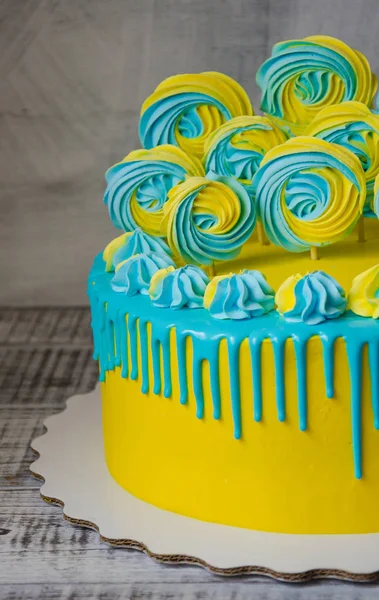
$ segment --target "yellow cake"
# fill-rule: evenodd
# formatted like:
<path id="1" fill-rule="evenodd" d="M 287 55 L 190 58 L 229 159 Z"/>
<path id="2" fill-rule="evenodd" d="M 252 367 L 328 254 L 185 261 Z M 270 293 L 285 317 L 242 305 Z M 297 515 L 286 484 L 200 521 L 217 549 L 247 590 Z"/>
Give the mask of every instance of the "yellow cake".
<path id="1" fill-rule="evenodd" d="M 113 223 L 125 231 L 95 259 L 88 282 L 96 358 L 99 362 L 102 396 L 105 457 L 112 477 L 129 493 L 160 508 L 205 521 L 271 532 L 324 534 L 379 532 L 379 250 L 378 193 L 374 183 L 379 167 L 370 132 L 358 131 L 362 113 L 371 113 L 366 126 L 375 129 L 379 116 L 360 104 L 370 104 L 377 84 L 363 56 L 334 39 L 315 35 L 296 44 L 284 42 L 260 70 L 258 83 L 264 87 L 264 117 L 255 116 L 243 89 L 228 77 L 215 73 L 173 77 L 162 83 L 142 107 L 140 134 L 145 149 L 133 152 L 107 172 L 106 202 Z M 294 117 L 287 103 L 284 121 L 268 111 L 269 79 L 275 56 L 298 47 L 300 43 L 333 66 L 336 53 L 355 70 L 355 96 L 329 96 L 347 105 L 348 125 L 333 143 L 324 132 L 341 125 L 331 119 L 324 101 L 326 125 L 318 115 L 315 132 L 287 139 Z M 288 88 L 297 96 L 293 106 L 299 111 L 302 133 L 313 113 L 297 106 L 316 81 L 305 64 L 295 85 L 292 79 L 280 92 L 288 99 Z M 330 74 L 329 86 L 335 85 L 339 72 Z"/>

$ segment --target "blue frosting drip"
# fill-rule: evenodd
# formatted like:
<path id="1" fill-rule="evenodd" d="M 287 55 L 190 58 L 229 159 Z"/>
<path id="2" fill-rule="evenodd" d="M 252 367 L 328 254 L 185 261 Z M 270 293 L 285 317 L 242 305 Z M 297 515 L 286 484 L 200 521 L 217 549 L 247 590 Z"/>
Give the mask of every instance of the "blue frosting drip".
<path id="1" fill-rule="evenodd" d="M 325 394 L 333 398 L 334 358 L 335 341 L 339 338 L 344 338 L 350 373 L 352 440 L 354 472 L 357 479 L 362 476 L 361 380 L 363 348 L 367 346 L 371 379 L 371 390 L 374 419 L 373 426 L 379 430 L 379 380 L 377 367 L 379 354 L 379 324 L 348 311 L 337 320 L 327 320 L 313 327 L 300 322 L 289 323 L 274 311 L 250 321 L 224 321 L 221 329 L 218 321 L 210 317 L 207 309 L 196 310 L 196 318 L 189 323 L 187 311 L 164 311 L 152 305 L 150 298 L 143 296 L 127 297 L 113 293 L 111 286 L 112 274 L 105 272 L 105 264 L 100 254 L 95 261 L 89 277 L 88 293 L 90 298 L 94 341 L 94 358 L 99 361 L 100 380 L 104 381 L 107 371 L 120 366 L 122 377 L 141 380 L 141 390 L 146 394 L 151 388 L 154 394 L 163 393 L 164 397 L 170 397 L 172 392 L 170 353 L 170 330 L 175 327 L 181 404 L 187 404 L 188 397 L 186 338 L 192 339 L 193 383 L 198 418 L 204 418 L 204 403 L 202 361 L 208 361 L 210 368 L 210 378 L 214 419 L 222 418 L 219 373 L 219 351 L 221 339 L 226 339 L 228 348 L 232 411 L 234 422 L 234 435 L 237 440 L 243 435 L 239 383 L 239 350 L 243 341 L 247 340 L 250 348 L 253 383 L 253 400 L 252 417 L 257 423 L 262 421 L 261 357 L 262 342 L 269 340 L 272 345 L 275 370 L 276 399 L 278 420 L 283 422 L 286 417 L 284 350 L 287 340 L 293 340 L 298 376 L 298 401 L 299 429 L 307 429 L 306 347 L 310 337 L 319 336 L 322 341 L 325 377 Z M 151 323 L 151 340 L 148 348 L 147 323 Z M 153 374 L 151 380 L 147 367 L 151 355 Z M 141 371 L 138 362 L 139 353 L 141 357 Z"/>
<path id="2" fill-rule="evenodd" d="M 227 121 L 232 117 L 232 116 L 224 105 L 212 97 L 205 94 L 192 92 L 187 92 L 174 95 L 159 100 L 148 107 L 141 117 L 139 127 L 139 135 L 143 147 L 149 149 L 162 144 L 170 144 L 177 145 L 176 135 L 176 127 L 182 136 L 189 138 L 195 138 L 201 135 L 203 131 L 203 125 L 201 120 L 196 111 L 197 107 L 203 105 L 207 105 L 216 107 Z"/>
<path id="3" fill-rule="evenodd" d="M 303 322 L 309 325 L 316 325 L 328 319 L 334 319 L 341 316 L 345 312 L 347 305 L 347 301 L 344 290 L 334 278 L 322 271 L 316 271 L 305 276 L 297 282 L 294 289 L 295 301 L 294 308 L 283 313 L 284 318 L 288 321 L 293 322 Z"/>
<path id="4" fill-rule="evenodd" d="M 170 189 L 185 179 L 186 172 L 184 168 L 174 163 L 156 160 L 137 160 L 119 163 L 110 168 L 106 173 L 106 181 L 107 185 L 104 197 L 104 202 L 107 206 L 112 223 L 117 227 L 126 231 L 132 231 L 139 227 L 134 218 L 131 206 L 132 199 L 136 200 L 141 208 L 145 211 L 154 213 L 162 208 L 167 199 L 167 195 Z"/>
<path id="5" fill-rule="evenodd" d="M 199 308 L 203 307 L 203 299 L 206 287 L 209 282 L 207 274 L 199 267 L 191 265 L 190 264 L 170 272 L 161 280 L 153 290 L 150 287 L 150 296 L 154 305 L 161 308 L 181 309 L 185 307 L 190 308 Z"/>
<path id="6" fill-rule="evenodd" d="M 115 267 L 120 263 L 137 254 L 147 254 L 152 253 L 172 256 L 172 253 L 169 247 L 161 238 L 150 236 L 138 227 L 127 239 L 125 244 L 120 249 L 116 251 L 112 259 L 113 267 Z"/>
<path id="7" fill-rule="evenodd" d="M 261 272 L 254 270 L 245 270 L 240 274 L 234 274 L 229 277 L 221 279 L 217 284 L 216 290 L 208 308 L 211 315 L 218 319 L 233 319 L 240 320 L 260 316 L 272 310 L 275 304 L 275 293 Z"/>
<path id="8" fill-rule="evenodd" d="M 128 296 L 132 296 L 136 294 L 142 294 L 147 295 L 152 276 L 160 269 L 175 265 L 169 256 L 163 254 L 151 253 L 148 254 L 138 254 L 133 256 L 120 264 L 112 278 L 111 282 L 111 286 L 114 291 L 123 293 Z"/>

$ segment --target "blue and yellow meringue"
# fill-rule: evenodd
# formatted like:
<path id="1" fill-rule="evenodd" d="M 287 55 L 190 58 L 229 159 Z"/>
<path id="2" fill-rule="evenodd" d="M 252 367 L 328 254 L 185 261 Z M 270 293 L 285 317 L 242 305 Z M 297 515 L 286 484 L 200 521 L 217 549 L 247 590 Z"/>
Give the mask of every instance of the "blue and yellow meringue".
<path id="1" fill-rule="evenodd" d="M 152 277 L 149 290 L 149 294 L 153 304 L 160 308 L 182 309 L 183 308 L 199 308 L 203 307 L 203 299 L 206 287 L 209 282 L 208 276 L 200 267 L 193 265 L 187 265 L 176 270 L 171 266 L 156 272 Z"/>
<path id="2" fill-rule="evenodd" d="M 367 59 L 359 52 L 338 39 L 323 35 L 316 35 L 297 40 L 286 41 L 275 44 L 270 58 L 264 62 L 257 72 L 256 79 L 262 92 L 261 109 L 277 121 L 280 126 L 291 131 L 296 135 L 300 135 L 320 110 L 329 105 L 351 100 L 355 100 L 370 106 L 377 88 L 377 79 L 371 70 Z"/>
<path id="3" fill-rule="evenodd" d="M 154 274 L 161 269 L 164 269 L 170 266 L 175 266 L 171 258 L 167 255 L 154 253 L 146 253 L 135 255 L 118 264 L 114 275 L 111 281 L 111 286 L 114 291 L 126 294 L 128 296 L 132 296 L 138 294 L 148 295 L 151 280 Z"/>
<path id="4" fill-rule="evenodd" d="M 211 174 L 208 178 L 200 177 L 190 178 L 170 191 L 168 200 L 164 207 L 165 216 L 162 226 L 164 233 L 173 252 L 179 254 L 185 262 L 208 265 L 217 260 L 226 260 L 236 257 L 254 229 L 256 220 L 255 207 L 245 188 L 234 179 Z"/>
<path id="5" fill-rule="evenodd" d="M 275 124 L 266 117 L 258 116 L 241 116 L 230 120 L 222 125 L 208 137 L 205 146 L 204 162 L 206 172 L 211 171 L 223 176 L 234 177 L 245 186 L 249 193 L 251 192 L 251 183 L 254 175 L 260 165 L 262 159 L 268 150 L 286 141 L 287 137 Z"/>
<path id="6" fill-rule="evenodd" d="M 114 271 L 118 264 L 124 261 L 134 255 L 139 254 L 145 254 L 152 253 L 168 255 L 172 255 L 170 248 L 161 238 L 151 236 L 143 232 L 141 228 L 137 228 L 134 232 L 125 233 L 111 241 L 104 250 L 103 254 L 103 258 L 106 263 L 106 272 Z"/>
<path id="7" fill-rule="evenodd" d="M 147 149 L 162 144 L 175 144 L 189 154 L 203 157 L 204 144 L 210 133 L 216 129 L 223 123 L 236 116 L 254 114 L 249 98 L 243 88 L 235 81 L 226 75 L 216 72 L 205 72 L 197 74 L 182 74 L 166 78 L 145 101 L 142 106 L 139 132 L 142 145 Z"/>
<path id="8" fill-rule="evenodd" d="M 117 227 L 129 232 L 140 227 L 149 235 L 161 236 L 161 223 L 163 216 L 163 207 L 166 201 L 169 190 L 189 176 L 202 176 L 204 172 L 201 162 L 194 157 L 189 157 L 177 146 L 164 145 L 150 150 L 136 150 L 131 152 L 119 163 L 110 168 L 106 174 L 107 185 L 104 197 L 104 201 L 107 206 L 112 223 Z"/>
<path id="9" fill-rule="evenodd" d="M 248 319 L 262 315 L 273 310 L 275 302 L 274 301 L 275 292 L 267 282 L 265 277 L 260 271 L 252 270 L 244 270 L 239 274 L 233 274 L 223 275 L 214 277 L 208 285 L 205 292 L 204 301 L 204 307 L 209 310 L 212 317 L 220 319 L 232 319 L 237 320 Z"/>
<path id="10" fill-rule="evenodd" d="M 347 305 L 347 301 L 344 290 L 334 278 L 322 271 L 315 271 L 304 276 L 298 274 L 290 276 L 280 287 L 277 292 L 275 298 L 275 302 L 277 306 L 277 310 L 287 321 L 296 322 L 302 322 L 308 325 L 316 325 L 328 319 L 334 319 L 340 316 L 345 312 Z"/>
<path id="11" fill-rule="evenodd" d="M 379 263 L 371 268 L 356 276 L 353 280 L 351 289 L 348 295 L 349 308 L 356 314 L 363 317 L 370 317 L 375 319 L 379 319 Z"/>
<path id="12" fill-rule="evenodd" d="M 374 192 L 374 181 L 379 172 L 379 115 L 373 112 L 363 103 L 352 101 L 327 107 L 320 111 L 307 129 L 305 134 L 317 137 L 332 143 L 338 144 L 353 152 L 359 159 L 365 172 L 366 186 L 366 196 L 365 213 L 371 216 Z"/>
<path id="13" fill-rule="evenodd" d="M 253 180 L 253 193 L 259 218 L 270 241 L 292 252 L 308 251 L 312 246 L 324 246 L 341 240 L 353 230 L 364 208 L 366 193 L 365 176 L 359 160 L 353 153 L 340 146 L 309 136 L 300 136 L 289 140 L 283 144 L 271 149 L 265 156 Z"/>

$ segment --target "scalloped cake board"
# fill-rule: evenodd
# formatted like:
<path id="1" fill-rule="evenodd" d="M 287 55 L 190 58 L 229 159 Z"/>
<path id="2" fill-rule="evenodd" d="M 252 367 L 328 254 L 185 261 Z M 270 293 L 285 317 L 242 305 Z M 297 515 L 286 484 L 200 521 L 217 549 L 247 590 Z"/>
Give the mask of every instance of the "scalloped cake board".
<path id="1" fill-rule="evenodd" d="M 71 522 L 96 529 L 103 540 L 113 545 L 139 549 L 157 560 L 169 563 L 186 563 L 200 565 L 215 573 L 227 575 L 250 574 L 267 575 L 280 580 L 293 581 L 304 581 L 314 578 L 331 577 L 356 581 L 372 581 L 379 578 L 379 534 L 351 535 L 293 535 L 266 533 L 208 523 L 167 512 L 139 500 L 121 488 L 109 474 L 103 454 L 100 389 L 98 385 L 91 393 L 70 398 L 64 411 L 45 420 L 47 432 L 33 442 L 32 447 L 40 455 L 31 466 L 32 473 L 44 481 L 41 490 L 42 499 L 63 506 L 65 518 Z"/>

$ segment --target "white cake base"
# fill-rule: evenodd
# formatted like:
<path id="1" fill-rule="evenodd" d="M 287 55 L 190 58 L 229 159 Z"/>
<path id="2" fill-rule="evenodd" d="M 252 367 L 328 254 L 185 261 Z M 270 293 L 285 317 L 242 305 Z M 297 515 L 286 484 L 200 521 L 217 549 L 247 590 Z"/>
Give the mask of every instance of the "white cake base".
<path id="1" fill-rule="evenodd" d="M 47 433 L 33 442 L 33 447 L 40 456 L 31 466 L 32 473 L 45 480 L 40 493 L 45 500 L 63 506 L 65 518 L 74 523 L 95 528 L 103 540 L 114 545 L 142 550 L 157 560 L 170 563 L 186 563 L 200 565 L 218 574 L 235 575 L 246 573 L 261 574 L 288 581 L 305 581 L 313 578 L 330 577 L 358 581 L 371 581 L 379 577 L 379 534 L 353 535 L 294 535 L 265 533 L 207 523 L 177 515 L 157 508 L 137 499 L 125 491 L 113 480 L 106 467 L 103 452 L 100 391 L 98 386 L 92 393 L 69 398 L 65 412 L 46 418 Z"/>

